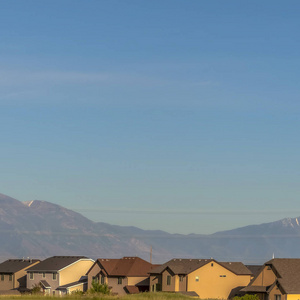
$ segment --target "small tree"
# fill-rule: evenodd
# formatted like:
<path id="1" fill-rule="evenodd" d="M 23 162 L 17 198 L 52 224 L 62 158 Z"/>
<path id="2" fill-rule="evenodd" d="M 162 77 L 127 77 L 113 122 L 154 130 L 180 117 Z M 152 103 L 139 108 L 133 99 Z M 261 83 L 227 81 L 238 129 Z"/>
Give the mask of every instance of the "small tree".
<path id="1" fill-rule="evenodd" d="M 42 293 L 41 288 L 41 284 L 39 283 L 40 284 L 35 284 L 31 290 L 31 293 L 34 294 L 38 294 Z"/>
<path id="2" fill-rule="evenodd" d="M 110 290 L 107 284 L 101 284 L 97 281 L 94 281 L 93 279 L 91 286 L 92 284 L 92 286 L 89 291 L 91 293 L 97 293 L 106 294 L 106 295 L 110 294 Z"/>

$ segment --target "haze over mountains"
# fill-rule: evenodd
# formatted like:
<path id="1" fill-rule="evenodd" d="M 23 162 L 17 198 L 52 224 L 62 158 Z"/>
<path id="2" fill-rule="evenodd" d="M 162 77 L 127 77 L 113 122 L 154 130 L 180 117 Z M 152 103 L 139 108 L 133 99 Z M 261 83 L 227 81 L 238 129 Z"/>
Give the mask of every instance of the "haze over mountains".
<path id="1" fill-rule="evenodd" d="M 221 261 L 242 261 L 246 263 L 261 263 L 271 258 L 274 252 L 276 257 L 300 257 L 300 218 L 287 219 L 265 224 L 248 226 L 232 230 L 219 232 L 209 235 L 192 234 L 188 235 L 176 234 L 170 234 L 166 232 L 154 230 L 144 230 L 134 227 L 123 227 L 100 222 L 93 222 L 80 214 L 52 203 L 37 200 L 24 203 L 0 193 L 0 260 L 17 257 L 45 258 L 54 255 L 85 255 L 92 258 L 107 257 L 138 256 L 149 261 L 151 245 L 153 249 L 153 263 L 162 263 L 174 257 L 189 258 L 215 258 Z"/>

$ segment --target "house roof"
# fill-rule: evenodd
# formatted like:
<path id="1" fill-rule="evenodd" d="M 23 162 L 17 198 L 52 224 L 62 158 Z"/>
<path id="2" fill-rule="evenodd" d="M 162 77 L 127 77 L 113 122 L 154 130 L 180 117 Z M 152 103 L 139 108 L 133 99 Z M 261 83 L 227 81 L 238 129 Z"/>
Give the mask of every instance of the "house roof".
<path id="1" fill-rule="evenodd" d="M 51 286 L 46 280 L 41 280 L 40 282 L 44 288 L 48 289 L 52 287 Z"/>
<path id="2" fill-rule="evenodd" d="M 9 259 L 0 264 L 0 273 L 4 273 L 11 274 L 19 271 L 29 267 L 33 264 L 37 262 L 39 262 L 39 260 L 35 259 Z"/>
<path id="3" fill-rule="evenodd" d="M 56 272 L 74 263 L 79 260 L 84 259 L 88 259 L 87 257 L 83 256 L 55 256 L 48 258 L 38 264 L 27 269 L 28 272 Z"/>
<path id="4" fill-rule="evenodd" d="M 57 289 L 60 290 L 68 289 L 68 288 L 76 286 L 81 285 L 87 284 L 87 279 L 83 279 L 85 280 L 81 280 L 66 284 L 58 287 Z"/>
<path id="5" fill-rule="evenodd" d="M 138 294 L 140 292 L 137 286 L 132 285 L 129 285 L 125 286 L 125 288 L 129 294 Z"/>
<path id="6" fill-rule="evenodd" d="M 248 268 L 241 262 L 216 262 L 218 263 L 230 271 L 237 275 L 253 275 L 253 274 L 249 268 Z"/>
<path id="7" fill-rule="evenodd" d="M 138 257 L 124 257 L 120 259 L 98 259 L 97 261 L 101 266 L 107 274 L 109 276 L 118 276 L 135 277 L 133 276 L 142 277 L 147 277 L 149 272 L 153 268 L 152 264 Z"/>
<path id="8" fill-rule="evenodd" d="M 248 287 L 243 287 L 245 288 L 241 289 L 241 291 L 246 292 L 255 292 L 253 293 L 257 292 L 255 293 L 260 292 L 267 292 L 268 287 L 264 286 L 246 286 Z"/>
<path id="9" fill-rule="evenodd" d="M 252 272 L 253 276 L 257 276 L 259 274 L 263 267 L 263 265 L 246 265 L 247 268 Z"/>
<path id="10" fill-rule="evenodd" d="M 252 275 L 252 273 L 243 263 L 239 262 L 218 262 L 213 259 L 173 259 L 158 267 L 151 270 L 150 274 L 159 274 L 163 272 L 167 267 L 175 274 L 182 274 L 186 275 L 200 268 L 209 263 L 217 263 L 235 274 L 240 275 Z"/>
<path id="11" fill-rule="evenodd" d="M 163 272 L 166 268 L 168 268 L 175 274 L 187 274 L 207 264 L 208 263 L 213 261 L 213 259 L 172 259 L 164 264 L 153 269 L 150 273 L 153 274 L 159 274 Z"/>
<path id="12" fill-rule="evenodd" d="M 277 283 L 281 289 L 287 294 L 300 294 L 300 259 L 276 258 L 266 262 L 264 266 L 270 266 L 276 275 L 277 279 L 274 284 L 270 287 L 258 286 L 252 286 L 251 284 L 255 281 L 251 281 L 250 285 L 245 288 L 244 287 L 243 291 L 250 292 L 258 292 L 259 288 L 263 292 L 269 292 Z"/>
<path id="13" fill-rule="evenodd" d="M 291 294 L 300 293 L 300 259 L 293 259 L 275 258 L 265 263 L 265 265 L 270 265 L 276 271 L 279 276 L 277 281 L 279 284 L 287 294 Z"/>

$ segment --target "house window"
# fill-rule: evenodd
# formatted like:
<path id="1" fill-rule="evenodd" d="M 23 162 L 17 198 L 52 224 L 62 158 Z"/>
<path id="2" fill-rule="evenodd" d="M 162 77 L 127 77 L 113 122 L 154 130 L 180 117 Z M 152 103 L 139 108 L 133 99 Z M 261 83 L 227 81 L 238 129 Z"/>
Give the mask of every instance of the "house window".
<path id="1" fill-rule="evenodd" d="M 195 278 L 196 283 L 197 282 L 199 282 L 199 277 L 197 275 Z"/>
<path id="2" fill-rule="evenodd" d="M 220 277 L 226 277 L 226 275 L 220 275 Z"/>
<path id="3" fill-rule="evenodd" d="M 9 277 L 9 281 L 12 281 L 12 275 L 10 273 Z"/>
<path id="4" fill-rule="evenodd" d="M 1 274 L 1 281 L 4 281 L 4 274 Z"/>
<path id="5" fill-rule="evenodd" d="M 122 277 L 118 277 L 118 284 L 122 284 Z"/>
<path id="6" fill-rule="evenodd" d="M 53 273 L 53 280 L 57 280 L 57 273 Z"/>
<path id="7" fill-rule="evenodd" d="M 167 277 L 167 285 L 171 285 L 171 277 L 169 274 Z"/>
<path id="8" fill-rule="evenodd" d="M 275 294 L 274 296 L 274 300 L 281 300 L 281 295 Z"/>
<path id="9" fill-rule="evenodd" d="M 179 281 L 182 282 L 184 278 L 184 276 L 182 275 L 179 276 Z"/>
<path id="10" fill-rule="evenodd" d="M 101 284 L 103 285 L 105 282 L 105 277 L 101 275 Z"/>
<path id="11" fill-rule="evenodd" d="M 34 279 L 34 273 L 30 272 L 32 273 L 29 273 L 29 279 L 32 280 Z"/>
<path id="12" fill-rule="evenodd" d="M 42 273 L 42 277 L 45 278 L 46 277 L 45 273 Z"/>
<path id="13" fill-rule="evenodd" d="M 211 267 L 213 267 L 213 265 L 215 264 L 211 263 Z"/>
<path id="14" fill-rule="evenodd" d="M 93 276 L 92 279 L 92 281 L 98 283 L 98 277 L 97 276 Z"/>

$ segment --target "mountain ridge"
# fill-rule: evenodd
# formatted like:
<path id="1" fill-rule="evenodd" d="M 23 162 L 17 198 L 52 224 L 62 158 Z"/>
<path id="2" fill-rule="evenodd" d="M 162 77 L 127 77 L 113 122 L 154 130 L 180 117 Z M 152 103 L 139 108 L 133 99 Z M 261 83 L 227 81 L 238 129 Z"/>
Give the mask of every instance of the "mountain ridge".
<path id="1" fill-rule="evenodd" d="M 273 253 L 282 257 L 299 257 L 297 250 L 300 246 L 300 218 L 285 218 L 278 221 L 256 225 L 250 225 L 230 230 L 222 231 L 207 235 L 201 234 L 172 234 L 159 230 L 144 230 L 137 227 L 113 225 L 102 222 L 95 222 L 78 213 L 54 203 L 39 200 L 27 201 L 22 202 L 0 193 L 0 259 L 18 257 L 25 257 L 44 258 L 54 255 L 84 255 L 92 258 L 105 257 L 116 258 L 124 256 L 138 256 L 148 260 L 150 256 L 150 248 L 153 247 L 153 260 L 158 263 L 164 262 L 174 257 L 189 258 L 193 257 L 200 258 L 214 257 L 219 260 L 228 261 L 241 261 L 249 263 L 261 263 L 272 257 Z"/>

